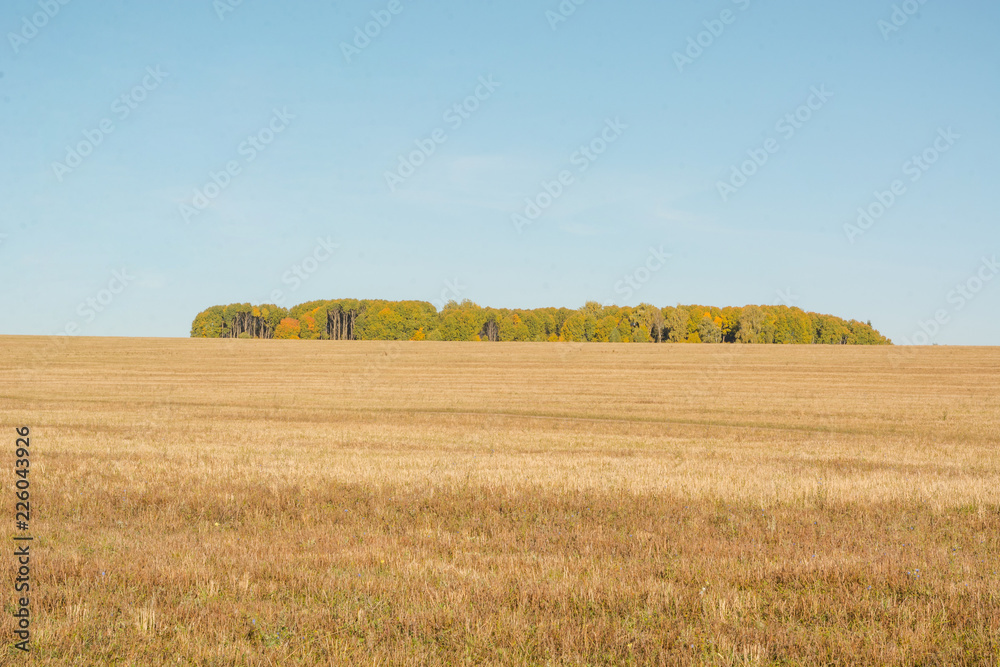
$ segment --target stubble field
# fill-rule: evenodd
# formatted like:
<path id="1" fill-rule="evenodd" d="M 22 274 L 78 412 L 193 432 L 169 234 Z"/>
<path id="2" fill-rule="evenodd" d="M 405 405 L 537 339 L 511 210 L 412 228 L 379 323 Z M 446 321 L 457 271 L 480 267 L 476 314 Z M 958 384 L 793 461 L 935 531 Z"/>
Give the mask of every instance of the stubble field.
<path id="1" fill-rule="evenodd" d="M 8 528 L 3 570 L 2 663 L 26 660 L 12 647 L 15 426 L 32 428 L 32 649 L 29 664 L 363 664 L 751 665 L 794 664 L 980 665 L 1000 663 L 1000 349 L 664 345 L 412 343 L 296 341 L 41 338 L 0 337 L 0 421 L 3 425 L 2 490 Z"/>

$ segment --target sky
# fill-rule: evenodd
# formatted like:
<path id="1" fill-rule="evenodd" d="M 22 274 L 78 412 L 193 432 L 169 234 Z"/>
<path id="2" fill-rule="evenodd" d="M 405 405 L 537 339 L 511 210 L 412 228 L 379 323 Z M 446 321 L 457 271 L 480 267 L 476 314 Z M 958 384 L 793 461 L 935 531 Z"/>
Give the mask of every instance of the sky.
<path id="1" fill-rule="evenodd" d="M 188 336 L 194 315 L 212 305 L 238 302 L 295 304 L 315 299 L 470 300 L 492 307 L 580 307 L 586 302 L 714 305 L 782 304 L 867 322 L 897 342 L 992 345 L 1000 342 L 997 179 L 1000 171 L 1000 4 L 983 0 L 846 0 L 823 3 L 753 0 L 694 2 L 371 0 L 348 3 L 247 0 L 6 0 L 0 11 L 0 334 L 63 334 L 97 336 Z"/>

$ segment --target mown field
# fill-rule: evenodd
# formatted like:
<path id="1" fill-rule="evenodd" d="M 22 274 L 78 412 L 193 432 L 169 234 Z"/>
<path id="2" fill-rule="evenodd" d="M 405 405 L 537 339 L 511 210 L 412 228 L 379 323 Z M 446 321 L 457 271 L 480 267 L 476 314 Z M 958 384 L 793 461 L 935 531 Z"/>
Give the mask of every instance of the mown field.
<path id="1" fill-rule="evenodd" d="M 0 337 L 0 421 L 3 425 L 2 491 L 8 529 L 3 581 L 3 664 L 394 665 L 511 664 L 599 665 L 696 664 L 730 665 L 813 664 L 967 665 L 1000 664 L 1000 349 L 672 345 L 428 343 L 155 339 L 53 339 Z M 18 425 L 32 428 L 33 651 L 27 660 L 13 648 L 14 431 Z"/>

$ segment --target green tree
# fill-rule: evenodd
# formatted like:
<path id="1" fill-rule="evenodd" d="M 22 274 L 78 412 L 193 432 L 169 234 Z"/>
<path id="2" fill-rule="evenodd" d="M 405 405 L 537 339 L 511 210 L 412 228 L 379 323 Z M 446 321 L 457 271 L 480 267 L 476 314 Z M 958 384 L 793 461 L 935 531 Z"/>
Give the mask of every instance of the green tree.
<path id="1" fill-rule="evenodd" d="M 223 336 L 226 330 L 224 315 L 225 308 L 222 306 L 214 306 L 196 315 L 192 325 L 190 337 L 211 338 L 219 338 Z"/>
<path id="2" fill-rule="evenodd" d="M 404 337 L 407 328 L 404 318 L 397 312 L 389 306 L 385 306 L 372 316 L 367 318 L 364 333 L 367 340 L 408 340 L 408 337 Z"/>
<path id="3" fill-rule="evenodd" d="M 485 321 L 485 317 L 480 307 L 472 302 L 465 299 L 461 304 L 455 304 L 453 308 L 448 304 L 442 312 L 440 330 L 443 340 L 454 341 L 465 341 L 478 340 L 478 335 Z"/>
<path id="4" fill-rule="evenodd" d="M 753 305 L 743 307 L 740 313 L 738 327 L 736 331 L 736 338 L 737 342 L 753 344 L 762 342 L 761 337 L 762 330 L 766 316 L 766 314 L 759 306 Z"/>
<path id="5" fill-rule="evenodd" d="M 688 327 L 690 319 L 690 314 L 686 309 L 679 307 L 667 307 L 662 310 L 664 322 L 665 341 L 673 343 L 687 342 L 689 335 Z"/>
<path id="6" fill-rule="evenodd" d="M 706 313 L 699 322 L 697 334 L 702 343 L 708 343 L 717 344 L 722 342 L 722 330 L 718 323 L 712 318 L 710 313 Z"/>
<path id="7" fill-rule="evenodd" d="M 885 345 L 892 343 L 867 323 L 782 306 L 711 307 L 693 305 L 659 308 L 645 303 L 635 307 L 605 306 L 593 301 L 576 310 L 565 308 L 543 308 L 532 310 L 483 308 L 470 301 L 447 303 L 440 313 L 428 302 L 343 299 L 302 303 L 288 310 L 273 304 L 256 305 L 241 303 L 211 307 L 197 314 L 191 324 L 191 337 L 285 338 L 356 340 L 441 340 L 476 341 L 484 337 L 504 341 L 679 342 Z"/>
<path id="8" fill-rule="evenodd" d="M 587 336 L 587 326 L 588 320 L 587 316 L 582 313 L 578 313 L 566 320 L 563 325 L 560 334 L 560 339 L 569 342 L 583 342 L 589 340 Z"/>
<path id="9" fill-rule="evenodd" d="M 609 342 L 611 338 L 612 332 L 617 330 L 618 321 L 613 315 L 608 315 L 597 321 L 594 328 L 594 332 L 590 340 L 598 342 Z M 620 343 L 621 337 L 619 332 L 618 337 Z"/>

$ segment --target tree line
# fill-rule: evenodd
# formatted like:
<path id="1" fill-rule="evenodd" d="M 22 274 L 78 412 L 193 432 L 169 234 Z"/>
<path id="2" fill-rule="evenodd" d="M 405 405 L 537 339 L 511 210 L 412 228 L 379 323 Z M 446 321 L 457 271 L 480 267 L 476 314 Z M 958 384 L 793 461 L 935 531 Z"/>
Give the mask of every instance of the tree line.
<path id="1" fill-rule="evenodd" d="M 588 302 L 580 309 L 559 308 L 513 309 L 482 307 L 470 301 L 448 302 L 440 312 L 429 302 L 340 299 L 307 302 L 288 309 L 271 304 L 253 305 L 246 303 L 212 307 L 196 315 L 191 328 L 191 337 L 336 340 L 380 340 L 593 342 L 814 344 L 871 345 L 892 344 L 868 323 L 800 310 L 796 307 L 772 306 L 717 307 L 693 305 L 660 308 L 649 304 L 625 307 Z"/>

